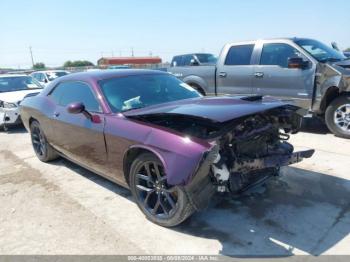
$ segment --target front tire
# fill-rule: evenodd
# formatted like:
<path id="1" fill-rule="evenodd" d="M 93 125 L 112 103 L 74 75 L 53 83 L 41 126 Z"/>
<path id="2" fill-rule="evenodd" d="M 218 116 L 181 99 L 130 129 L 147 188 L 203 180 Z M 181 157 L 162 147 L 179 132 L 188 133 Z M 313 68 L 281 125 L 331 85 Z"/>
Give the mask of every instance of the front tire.
<path id="1" fill-rule="evenodd" d="M 193 213 L 194 209 L 182 187 L 178 186 L 171 186 L 166 183 L 166 175 L 163 166 L 159 159 L 154 155 L 150 153 L 145 153 L 138 156 L 134 161 L 131 166 L 129 177 L 131 191 L 136 201 L 138 206 L 144 214 L 148 220 L 161 226 L 168 227 L 172 227 L 181 223 Z"/>
<path id="2" fill-rule="evenodd" d="M 35 121 L 33 121 L 30 126 L 30 130 L 32 145 L 35 153 L 39 159 L 43 162 L 48 162 L 58 158 L 58 154 L 57 153 L 48 142 L 44 133 L 40 126 L 39 122 Z"/>
<path id="3" fill-rule="evenodd" d="M 340 96 L 333 100 L 327 108 L 326 111 L 325 115 L 325 119 L 327 126 L 331 132 L 337 136 L 350 139 L 350 97 L 348 96 Z"/>

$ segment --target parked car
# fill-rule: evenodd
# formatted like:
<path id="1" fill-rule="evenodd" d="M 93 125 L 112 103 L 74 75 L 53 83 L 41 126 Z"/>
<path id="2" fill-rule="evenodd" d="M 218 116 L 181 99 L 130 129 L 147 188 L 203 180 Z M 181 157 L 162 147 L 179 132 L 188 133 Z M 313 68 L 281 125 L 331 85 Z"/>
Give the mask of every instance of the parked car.
<path id="1" fill-rule="evenodd" d="M 286 142 L 290 133 L 296 133 L 300 125 L 301 113 L 300 108 L 278 101 L 256 97 L 204 97 L 192 88 L 168 73 L 154 70 L 126 70 L 110 70 L 72 74 L 55 80 L 38 95 L 24 100 L 21 107 L 21 113 L 24 125 L 30 133 L 34 150 L 40 160 L 46 162 L 62 156 L 71 160 L 117 183 L 130 189 L 139 207 L 149 220 L 163 226 L 174 226 L 182 222 L 196 210 L 203 209 L 216 191 L 238 194 L 247 188 L 272 176 L 276 176 L 280 166 L 292 164 L 312 155 L 314 150 L 293 152 L 293 146 Z"/>
<path id="2" fill-rule="evenodd" d="M 179 55 L 173 57 L 171 64 L 171 67 L 184 66 L 189 66 L 208 65 L 215 65 L 216 61 L 217 61 L 216 57 L 212 54 L 206 53 L 195 53 L 191 54 Z"/>
<path id="3" fill-rule="evenodd" d="M 346 57 L 349 58 L 350 58 L 350 52 L 343 52 Z"/>
<path id="4" fill-rule="evenodd" d="M 0 75 L 0 129 L 5 129 L 9 125 L 17 124 L 21 122 L 19 111 L 19 105 L 26 96 L 30 96 L 38 94 L 41 91 L 42 87 L 40 84 L 31 77 L 26 75 L 19 75 L 12 74 L 8 75 Z"/>
<path id="5" fill-rule="evenodd" d="M 45 86 L 57 78 L 69 74 L 69 72 L 68 71 L 58 70 L 52 70 L 48 71 L 37 71 L 32 73 L 31 76 L 35 78 L 41 85 Z"/>
<path id="6" fill-rule="evenodd" d="M 341 53 L 326 45 L 313 39 L 297 38 L 283 39 L 257 40 L 225 45 L 215 66 L 186 67 L 170 67 L 169 71 L 202 93 L 208 95 L 228 94 L 241 95 L 270 95 L 282 99 L 293 100 L 295 104 L 309 110 L 313 114 L 324 117 L 329 129 L 338 136 L 350 138 L 350 60 Z"/>

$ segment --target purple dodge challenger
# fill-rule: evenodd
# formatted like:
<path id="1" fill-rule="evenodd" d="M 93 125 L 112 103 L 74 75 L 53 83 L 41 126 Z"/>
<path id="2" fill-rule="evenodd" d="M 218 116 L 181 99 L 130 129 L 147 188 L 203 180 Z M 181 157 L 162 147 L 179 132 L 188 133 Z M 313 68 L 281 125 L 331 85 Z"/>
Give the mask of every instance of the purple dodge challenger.
<path id="1" fill-rule="evenodd" d="M 168 227 L 180 224 L 195 211 L 205 208 L 215 192 L 228 192 L 235 195 L 260 182 L 277 175 L 280 167 L 298 162 L 313 155 L 313 150 L 294 152 L 293 146 L 287 142 L 290 134 L 298 131 L 302 116 L 301 110 L 297 107 L 273 99 L 258 97 L 202 97 L 198 92 L 168 73 L 148 70 L 122 70 L 118 71 L 100 71 L 67 75 L 54 81 L 36 96 L 25 99 L 21 104 L 21 116 L 26 129 L 30 132 L 33 148 L 40 161 L 48 162 L 62 156 L 102 176 L 130 189 L 139 207 L 149 220 L 160 225 Z"/>

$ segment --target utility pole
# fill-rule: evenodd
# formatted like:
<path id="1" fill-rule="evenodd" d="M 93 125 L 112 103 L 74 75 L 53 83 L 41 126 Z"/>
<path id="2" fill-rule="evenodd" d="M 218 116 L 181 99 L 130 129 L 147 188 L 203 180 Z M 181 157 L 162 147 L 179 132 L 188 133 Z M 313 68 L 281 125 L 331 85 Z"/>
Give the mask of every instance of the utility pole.
<path id="1" fill-rule="evenodd" d="M 31 57 L 32 65 L 34 68 L 34 60 L 32 51 L 32 47 L 30 46 L 29 47 L 30 55 Z"/>
<path id="2" fill-rule="evenodd" d="M 134 50 L 132 46 L 131 49 L 131 56 L 134 57 Z"/>

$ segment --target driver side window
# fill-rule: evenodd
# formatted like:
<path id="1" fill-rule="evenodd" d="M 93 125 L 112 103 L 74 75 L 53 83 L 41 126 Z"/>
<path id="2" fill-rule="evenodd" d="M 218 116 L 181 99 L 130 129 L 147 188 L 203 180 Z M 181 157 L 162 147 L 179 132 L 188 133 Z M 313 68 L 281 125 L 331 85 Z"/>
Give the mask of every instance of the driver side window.
<path id="1" fill-rule="evenodd" d="M 65 107 L 69 104 L 75 102 L 80 102 L 84 103 L 86 110 L 93 112 L 102 112 L 100 105 L 91 89 L 87 84 L 80 82 L 64 82 L 56 86 L 54 90 L 49 95 L 55 103 Z"/>
<path id="2" fill-rule="evenodd" d="M 260 60 L 260 65 L 275 65 L 279 66 L 283 68 L 288 68 L 288 59 L 294 57 L 300 57 L 304 58 L 298 50 L 287 44 L 281 43 L 268 43 L 263 45 L 263 47 Z"/>

